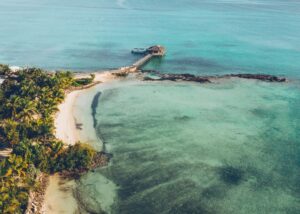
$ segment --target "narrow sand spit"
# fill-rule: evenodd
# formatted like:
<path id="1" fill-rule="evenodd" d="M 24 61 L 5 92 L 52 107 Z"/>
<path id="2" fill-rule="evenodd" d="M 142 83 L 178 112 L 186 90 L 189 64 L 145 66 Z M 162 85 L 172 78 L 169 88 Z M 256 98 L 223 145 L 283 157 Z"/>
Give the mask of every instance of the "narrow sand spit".
<path id="1" fill-rule="evenodd" d="M 78 212 L 78 207 L 75 199 L 73 195 L 73 191 L 76 185 L 74 180 L 70 180 L 68 181 L 61 179 L 59 175 L 50 176 L 49 182 L 49 186 L 47 187 L 43 206 L 42 211 L 44 213 L 51 214 L 70 213 L 70 214 Z M 79 137 L 78 131 L 76 128 L 76 121 L 74 115 L 74 108 L 75 102 L 77 97 L 83 93 L 86 93 L 87 89 L 77 90 L 71 92 L 67 94 L 65 99 L 63 103 L 58 106 L 59 110 L 55 118 L 55 136 L 66 144 L 69 145 L 74 145 L 77 141 L 82 140 L 82 137 Z M 100 73 L 95 73 L 95 81 L 99 81 L 103 83 L 108 82 L 114 79 L 114 77 L 111 72 L 104 72 Z M 86 74 L 80 74 L 75 77 L 81 78 L 87 76 Z"/>

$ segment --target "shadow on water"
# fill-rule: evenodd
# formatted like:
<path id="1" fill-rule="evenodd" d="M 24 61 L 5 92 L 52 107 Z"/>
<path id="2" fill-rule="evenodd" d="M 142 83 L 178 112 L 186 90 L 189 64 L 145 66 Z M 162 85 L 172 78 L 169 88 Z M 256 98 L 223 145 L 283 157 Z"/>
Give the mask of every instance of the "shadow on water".
<path id="1" fill-rule="evenodd" d="M 92 114 L 93 122 L 93 126 L 95 129 L 97 125 L 96 112 L 97 114 L 97 109 L 99 102 L 100 97 L 102 93 L 103 92 L 97 92 L 92 101 L 91 107 L 92 109 Z"/>

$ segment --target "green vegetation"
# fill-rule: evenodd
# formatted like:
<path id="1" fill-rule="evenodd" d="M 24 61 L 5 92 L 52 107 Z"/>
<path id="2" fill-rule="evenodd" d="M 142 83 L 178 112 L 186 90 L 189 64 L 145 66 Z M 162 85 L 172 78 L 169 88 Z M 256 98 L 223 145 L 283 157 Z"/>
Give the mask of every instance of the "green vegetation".
<path id="1" fill-rule="evenodd" d="M 72 86 L 78 87 L 80 86 L 84 86 L 92 83 L 95 78 L 95 74 L 90 74 L 90 78 L 82 78 L 76 79 L 73 81 Z"/>
<path id="2" fill-rule="evenodd" d="M 55 169 L 59 171 L 65 170 L 78 171 L 87 169 L 92 166 L 91 165 L 93 161 L 93 159 L 96 153 L 94 149 L 88 145 L 84 144 L 76 144 L 73 146 L 69 146 L 65 151 L 65 152 L 60 154 L 57 159 L 57 164 L 55 165 L 59 168 Z"/>
<path id="3" fill-rule="evenodd" d="M 0 148 L 12 148 L 12 154 L 0 162 L 0 213 L 12 213 L 16 214 L 24 212 L 27 204 L 29 191 L 35 187 L 36 178 L 39 172 L 52 173 L 66 171 L 88 169 L 92 163 L 95 151 L 87 145 L 79 144 L 67 147 L 53 135 L 54 127 L 54 121 L 53 116 L 57 109 L 57 105 L 64 101 L 65 91 L 71 87 L 78 84 L 87 84 L 92 82 L 94 77 L 88 78 L 90 80 L 74 80 L 70 72 L 63 72 L 49 73 L 37 68 L 31 68 L 25 69 L 15 72 L 10 71 L 8 66 L 0 65 L 0 74 L 5 76 L 5 80 L 0 87 Z"/>
<path id="4" fill-rule="evenodd" d="M 0 75 L 5 75 L 10 72 L 9 66 L 1 64 L 0 65 Z"/>

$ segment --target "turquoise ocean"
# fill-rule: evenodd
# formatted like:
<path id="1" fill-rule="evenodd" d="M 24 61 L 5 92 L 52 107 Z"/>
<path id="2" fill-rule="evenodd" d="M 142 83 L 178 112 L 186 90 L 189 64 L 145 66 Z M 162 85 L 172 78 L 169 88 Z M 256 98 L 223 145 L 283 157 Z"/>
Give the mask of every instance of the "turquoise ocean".
<path id="1" fill-rule="evenodd" d="M 252 80 L 232 79 L 219 80 L 212 84 L 204 84 L 180 82 L 144 82 L 134 79 L 120 81 L 108 87 L 98 86 L 93 89 L 95 93 L 101 92 L 98 104 L 94 105 L 96 126 L 94 131 L 105 144 L 105 150 L 113 155 L 109 166 L 87 174 L 78 181 L 78 200 L 86 213 L 157 214 L 161 213 L 182 214 L 204 213 L 231 214 L 300 213 L 300 16 L 300 2 L 296 0 L 150 0 L 0 0 L 0 62 L 18 66 L 36 66 L 51 70 L 60 69 L 79 71 L 104 70 L 132 64 L 137 58 L 130 53 L 132 48 L 161 44 L 167 48 L 167 54 L 163 59 L 150 61 L 144 68 L 173 73 L 189 73 L 199 75 L 213 75 L 233 73 L 263 73 L 284 76 L 290 80 L 286 83 L 269 83 Z M 85 97 L 81 97 L 78 102 L 84 102 Z"/>
<path id="2" fill-rule="evenodd" d="M 0 62 L 21 66 L 37 66 L 49 69 L 98 70 L 118 67 L 131 64 L 136 58 L 130 54 L 130 50 L 135 47 L 145 47 L 155 44 L 163 44 L 167 49 L 168 53 L 164 60 L 150 64 L 146 67 L 167 72 L 185 72 L 201 74 L 244 72 L 260 72 L 293 76 L 300 76 L 300 2 L 295 0 L 175 0 L 171 2 L 166 0 L 70 0 L 0 0 Z"/>

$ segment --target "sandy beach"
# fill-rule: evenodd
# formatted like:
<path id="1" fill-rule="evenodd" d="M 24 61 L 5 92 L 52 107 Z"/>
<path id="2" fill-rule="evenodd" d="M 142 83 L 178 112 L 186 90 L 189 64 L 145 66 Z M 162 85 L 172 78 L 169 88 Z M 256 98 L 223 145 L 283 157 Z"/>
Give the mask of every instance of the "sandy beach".
<path id="1" fill-rule="evenodd" d="M 76 128 L 76 121 L 74 117 L 73 110 L 74 112 L 74 105 L 77 97 L 91 89 L 90 87 L 89 89 L 77 90 L 71 91 L 73 92 L 68 93 L 63 103 L 58 106 L 58 112 L 55 119 L 55 134 L 56 138 L 62 140 L 65 144 L 72 145 L 81 140 L 82 140 L 78 135 L 78 131 Z M 115 77 L 110 73 L 112 72 L 105 72 L 103 73 L 97 73 L 96 72 L 94 81 L 98 81 L 104 83 L 105 83 L 113 79 Z M 80 78 L 86 77 L 89 75 L 87 74 L 80 74 L 75 77 Z"/>
<path id="2" fill-rule="evenodd" d="M 42 212 L 51 214 L 68 213 L 77 213 L 78 209 L 77 205 L 76 200 L 73 195 L 73 191 L 76 185 L 74 180 L 68 180 L 68 181 L 61 179 L 59 175 L 50 176 L 49 184 L 46 190 Z M 87 137 L 79 134 L 79 130 L 75 127 L 77 122 L 74 113 L 74 106 L 76 103 L 76 99 L 81 95 L 88 93 L 93 87 L 87 89 L 77 90 L 72 91 L 66 95 L 64 102 L 58 106 L 59 110 L 55 118 L 55 136 L 66 144 L 69 145 L 73 145 L 79 141 L 83 142 L 91 140 L 89 139 L 83 139 Z M 111 72 L 103 72 L 101 73 L 95 73 L 95 77 L 94 81 L 97 81 L 102 83 L 106 83 L 115 79 Z M 90 74 L 78 74 L 75 78 L 80 78 L 88 76 Z M 89 124 L 84 124 L 86 129 L 91 128 L 92 122 Z M 89 119 L 92 121 L 92 118 Z M 85 110 L 89 111 L 88 109 Z"/>

